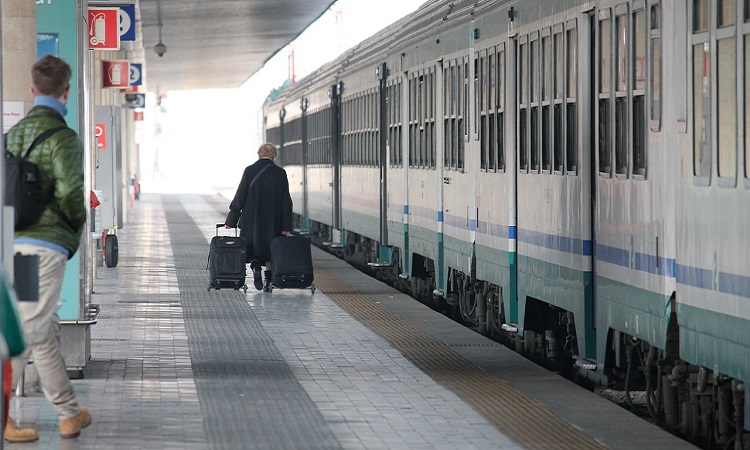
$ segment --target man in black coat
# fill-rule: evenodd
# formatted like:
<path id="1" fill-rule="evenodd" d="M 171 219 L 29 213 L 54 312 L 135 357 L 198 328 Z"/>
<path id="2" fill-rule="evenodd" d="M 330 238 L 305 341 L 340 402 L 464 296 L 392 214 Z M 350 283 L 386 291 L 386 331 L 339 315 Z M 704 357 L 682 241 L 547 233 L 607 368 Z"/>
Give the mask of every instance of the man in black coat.
<path id="1" fill-rule="evenodd" d="M 235 195 L 229 206 L 230 210 L 224 224 L 228 228 L 236 227 L 239 221 L 240 235 L 246 240 L 247 262 L 251 262 L 256 290 L 270 290 L 271 274 L 271 259 L 270 242 L 275 237 L 289 234 L 293 227 L 292 204 L 286 171 L 274 163 L 278 151 L 274 145 L 266 143 L 260 146 L 258 153 L 259 160 L 245 169 Z M 261 278 L 262 264 L 265 264 L 265 287 Z"/>

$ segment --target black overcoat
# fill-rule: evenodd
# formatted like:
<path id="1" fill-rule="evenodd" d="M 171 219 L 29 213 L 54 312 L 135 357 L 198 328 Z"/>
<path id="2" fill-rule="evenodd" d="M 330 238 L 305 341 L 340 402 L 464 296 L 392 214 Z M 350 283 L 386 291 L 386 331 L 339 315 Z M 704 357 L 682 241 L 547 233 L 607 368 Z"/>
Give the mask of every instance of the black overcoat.
<path id="1" fill-rule="evenodd" d="M 282 231 L 291 231 L 293 226 L 292 203 L 286 171 L 269 159 L 261 159 L 244 169 L 243 175 L 234 197 L 229 206 L 230 211 L 225 221 L 226 226 L 235 227 L 239 222 L 240 236 L 246 240 L 247 256 L 247 262 L 257 259 L 262 263 L 271 260 L 270 243 L 273 238 L 281 235 Z M 267 165 L 271 165 L 260 176 L 250 188 L 248 187 L 256 174 Z"/>

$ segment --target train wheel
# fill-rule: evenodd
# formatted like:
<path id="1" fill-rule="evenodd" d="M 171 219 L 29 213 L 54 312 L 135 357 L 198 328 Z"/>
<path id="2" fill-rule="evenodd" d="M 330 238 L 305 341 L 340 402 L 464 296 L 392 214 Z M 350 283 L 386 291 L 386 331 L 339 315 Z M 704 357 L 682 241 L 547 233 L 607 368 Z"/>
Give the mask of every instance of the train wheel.
<path id="1" fill-rule="evenodd" d="M 116 267 L 118 262 L 118 241 L 116 235 L 107 235 L 105 239 L 105 263 L 107 267 Z"/>

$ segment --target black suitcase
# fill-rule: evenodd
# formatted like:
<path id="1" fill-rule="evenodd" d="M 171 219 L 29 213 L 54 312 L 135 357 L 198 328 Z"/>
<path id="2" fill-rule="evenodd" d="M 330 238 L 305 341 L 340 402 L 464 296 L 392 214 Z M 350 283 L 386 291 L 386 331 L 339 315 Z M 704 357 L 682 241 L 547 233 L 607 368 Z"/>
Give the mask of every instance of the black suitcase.
<path id="1" fill-rule="evenodd" d="M 310 288 L 313 294 L 315 290 L 312 259 L 311 255 L 310 242 L 306 237 L 294 235 L 276 237 L 271 242 L 272 288 L 286 288 L 305 289 Z"/>
<path id="2" fill-rule="evenodd" d="M 210 280 L 208 290 L 213 288 L 218 290 L 222 288 L 231 288 L 236 290 L 243 289 L 246 293 L 247 287 L 245 283 L 246 275 L 246 250 L 244 238 L 237 236 L 237 230 L 235 227 L 235 236 L 219 236 L 219 229 L 225 226 L 222 224 L 216 224 L 216 235 L 211 240 L 207 268 L 210 269 Z"/>

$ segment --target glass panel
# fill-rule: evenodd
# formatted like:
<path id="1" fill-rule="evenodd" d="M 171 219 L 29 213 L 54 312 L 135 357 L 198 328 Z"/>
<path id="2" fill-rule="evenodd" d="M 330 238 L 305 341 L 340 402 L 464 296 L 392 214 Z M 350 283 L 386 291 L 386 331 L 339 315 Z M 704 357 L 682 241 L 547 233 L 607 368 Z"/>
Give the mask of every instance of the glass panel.
<path id="1" fill-rule="evenodd" d="M 566 120 L 567 120 L 566 143 L 566 172 L 570 175 L 577 175 L 577 109 L 575 103 L 567 103 Z"/>
<path id="2" fill-rule="evenodd" d="M 496 74 L 497 70 L 496 61 L 496 55 L 493 53 L 489 55 L 489 69 L 488 73 L 489 81 L 489 87 L 488 98 L 489 104 L 488 106 L 491 111 L 495 109 L 496 101 Z"/>
<path id="3" fill-rule="evenodd" d="M 651 14 L 651 18 L 650 27 L 651 30 L 660 30 L 660 19 L 661 17 L 659 4 L 652 5 L 650 10 Z"/>
<path id="4" fill-rule="evenodd" d="M 564 94 L 564 50 L 562 38 L 562 32 L 554 35 L 554 73 L 555 80 L 554 97 L 557 99 L 561 99 Z"/>
<path id="5" fill-rule="evenodd" d="M 531 42 L 530 52 L 531 51 L 529 64 L 530 90 L 530 102 L 534 103 L 539 101 L 538 72 L 539 50 L 539 44 L 536 40 Z"/>
<path id="6" fill-rule="evenodd" d="M 599 93 L 610 93 L 610 81 L 611 42 L 611 26 L 609 20 L 603 20 L 600 24 L 600 62 L 599 66 L 600 70 L 600 78 Z"/>
<path id="7" fill-rule="evenodd" d="M 736 19 L 736 15 L 735 0 L 718 0 L 717 26 L 721 27 L 730 26 L 734 24 Z"/>
<path id="8" fill-rule="evenodd" d="M 551 171 L 551 161 L 550 142 L 552 138 L 552 134 L 550 126 L 550 120 L 551 122 L 550 113 L 551 107 L 548 105 L 542 107 L 542 124 L 541 137 L 542 143 L 541 147 L 542 155 L 542 168 L 546 171 Z"/>
<path id="9" fill-rule="evenodd" d="M 737 96 L 735 38 L 718 40 L 717 56 L 718 58 L 717 79 L 718 111 L 718 168 L 720 177 L 729 177 L 734 178 L 736 174 L 736 153 L 737 145 L 736 138 L 737 128 L 736 115 L 737 111 L 736 98 Z"/>
<path id="10" fill-rule="evenodd" d="M 646 84 L 646 48 L 647 36 L 645 15 L 645 11 L 639 11 L 634 14 L 634 27 L 633 44 L 634 48 L 633 59 L 633 89 L 640 91 L 645 90 Z"/>
<path id="11" fill-rule="evenodd" d="M 662 83 L 661 60 L 661 42 L 660 38 L 653 38 L 651 45 L 651 65 L 652 69 L 651 86 L 651 115 L 650 113 L 651 120 L 661 120 L 661 87 Z"/>
<path id="12" fill-rule="evenodd" d="M 527 129 L 527 113 L 528 109 L 522 108 L 519 115 L 519 169 L 525 172 L 528 168 L 527 165 L 527 156 L 528 152 L 527 135 L 526 133 Z"/>
<path id="13" fill-rule="evenodd" d="M 500 52 L 498 55 L 497 66 L 498 66 L 497 75 L 497 108 L 502 111 L 504 108 L 504 75 L 505 65 L 504 52 Z"/>
<path id="14" fill-rule="evenodd" d="M 628 175 L 627 145 L 627 126 L 628 122 L 627 109 L 627 97 L 617 97 L 615 104 L 615 143 L 616 173 L 622 175 Z"/>
<path id="15" fill-rule="evenodd" d="M 530 114 L 530 164 L 531 162 L 530 170 L 537 172 L 539 171 L 539 116 L 540 107 L 532 107 Z"/>
<path id="16" fill-rule="evenodd" d="M 744 90 L 745 106 L 744 104 L 745 114 L 745 124 L 744 128 L 745 132 L 745 177 L 750 179 L 750 130 L 750 104 L 750 34 L 744 36 L 744 63 L 745 67 Z M 746 5 L 746 12 L 747 10 L 749 5 Z M 746 0 L 749 4 L 750 0 Z"/>
<path id="17" fill-rule="evenodd" d="M 746 22 L 750 21 L 750 0 L 744 0 L 744 21 Z"/>
<path id="18" fill-rule="evenodd" d="M 694 144 L 694 175 L 699 176 L 710 176 L 710 155 L 710 75 L 709 71 L 710 63 L 710 57 L 709 42 L 693 45 L 693 114 Z"/>
<path id="19" fill-rule="evenodd" d="M 551 47 L 551 38 L 549 36 L 542 38 L 542 59 L 540 68 L 542 72 L 543 81 L 542 90 L 542 101 L 550 101 L 552 94 L 552 77 L 553 73 L 551 65 L 552 48 Z"/>
<path id="20" fill-rule="evenodd" d="M 646 176 L 646 151 L 645 147 L 646 143 L 645 139 L 646 133 L 645 112 L 644 95 L 633 97 L 633 131 L 632 135 L 633 145 L 633 156 L 632 163 L 634 175 Z"/>
<path id="21" fill-rule="evenodd" d="M 599 172 L 609 174 L 611 173 L 610 129 L 609 110 L 609 99 L 600 99 L 599 104 Z"/>
<path id="22" fill-rule="evenodd" d="M 707 30 L 709 27 L 709 0 L 693 0 L 693 31 L 695 32 Z"/>
<path id="23" fill-rule="evenodd" d="M 564 132 L 562 119 L 563 106 L 559 104 L 556 104 L 553 111 L 554 115 L 553 123 L 554 133 L 554 140 L 553 144 L 554 150 L 554 160 L 553 165 L 555 171 L 562 171 L 564 162 L 564 155 L 563 153 L 564 149 L 563 142 Z"/>
<path id="24" fill-rule="evenodd" d="M 616 48 L 617 60 L 616 74 L 617 78 L 616 83 L 616 91 L 624 91 L 627 89 L 628 77 L 627 63 L 629 42 L 627 36 L 627 16 L 619 16 L 616 18 L 617 34 L 615 44 Z"/>
<path id="25" fill-rule="evenodd" d="M 568 97 L 575 98 L 577 94 L 577 30 L 573 29 L 568 31 L 567 38 L 567 59 L 568 75 L 567 79 Z"/>
<path id="26" fill-rule="evenodd" d="M 498 171 L 504 170 L 504 141 L 503 143 L 504 135 L 504 125 L 503 118 L 504 114 L 500 113 L 497 116 L 497 167 Z"/>
<path id="27" fill-rule="evenodd" d="M 488 130 L 489 135 L 488 138 L 488 154 L 489 158 L 488 167 L 489 170 L 494 172 L 497 168 L 496 163 L 496 155 L 495 122 L 495 113 L 489 115 Z"/>

